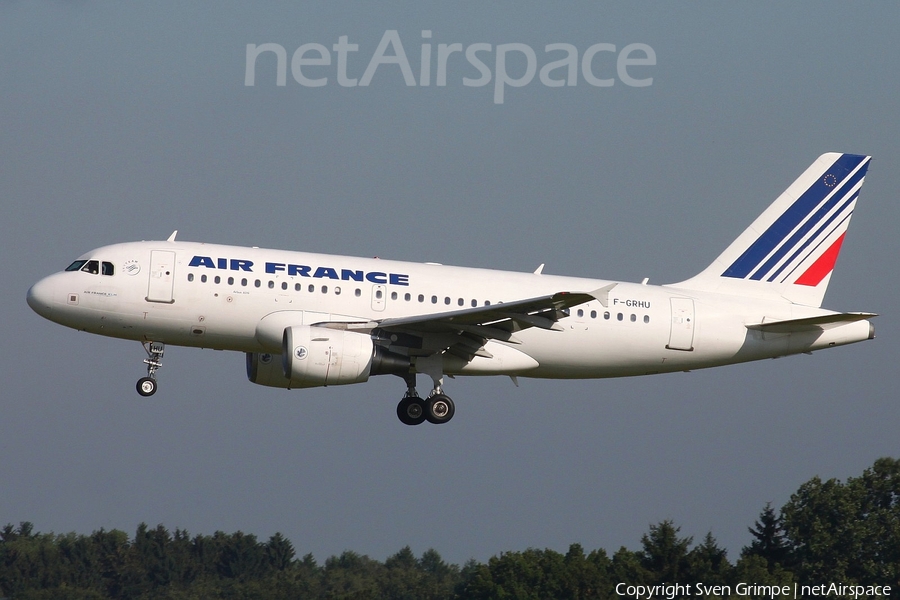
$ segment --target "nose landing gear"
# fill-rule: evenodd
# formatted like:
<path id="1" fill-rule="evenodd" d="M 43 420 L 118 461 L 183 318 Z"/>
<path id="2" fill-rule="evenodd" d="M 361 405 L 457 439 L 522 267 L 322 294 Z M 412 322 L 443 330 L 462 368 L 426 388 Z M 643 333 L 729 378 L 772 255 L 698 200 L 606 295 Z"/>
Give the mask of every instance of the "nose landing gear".
<path id="1" fill-rule="evenodd" d="M 152 396 L 157 390 L 156 371 L 162 367 L 162 359 L 164 352 L 165 344 L 161 342 L 141 342 L 149 357 L 142 362 L 148 365 L 147 370 L 147 376 L 139 379 L 136 385 L 137 392 L 142 396 L 147 397 Z"/>

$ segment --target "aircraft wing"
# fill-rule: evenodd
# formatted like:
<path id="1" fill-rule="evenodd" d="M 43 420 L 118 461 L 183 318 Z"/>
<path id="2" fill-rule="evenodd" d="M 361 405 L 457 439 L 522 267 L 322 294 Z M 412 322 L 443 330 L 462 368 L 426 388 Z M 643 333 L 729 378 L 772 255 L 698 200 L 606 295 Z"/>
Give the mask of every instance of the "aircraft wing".
<path id="1" fill-rule="evenodd" d="M 392 351 L 412 356 L 427 356 L 444 350 L 469 361 L 476 356 L 492 357 L 484 348 L 488 340 L 498 340 L 515 344 L 520 343 L 514 333 L 533 327 L 555 331 L 563 330 L 557 321 L 568 314 L 566 309 L 597 299 L 594 295 L 577 292 L 559 292 L 548 296 L 453 311 L 354 323 L 340 322 L 318 323 L 314 326 L 371 332 L 377 341 Z"/>

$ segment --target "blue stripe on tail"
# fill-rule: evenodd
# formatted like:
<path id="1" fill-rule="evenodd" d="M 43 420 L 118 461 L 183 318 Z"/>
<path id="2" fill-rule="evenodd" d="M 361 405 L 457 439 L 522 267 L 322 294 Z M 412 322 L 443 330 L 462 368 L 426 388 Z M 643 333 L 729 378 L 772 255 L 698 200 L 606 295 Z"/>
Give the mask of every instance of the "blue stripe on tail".
<path id="1" fill-rule="evenodd" d="M 813 212 L 832 191 L 842 188 L 848 191 L 865 175 L 868 165 L 864 165 L 849 181 L 845 181 L 850 173 L 866 160 L 866 156 L 844 154 L 815 182 L 729 267 L 721 276 L 744 279 L 753 273 L 752 279 L 761 279 L 777 262 L 782 257 L 793 248 L 805 232 L 822 220 L 830 207 L 823 207 L 803 226 L 803 232 L 797 232 L 763 267 L 758 269 L 763 261 L 790 236 L 793 231 Z M 846 194 L 835 193 L 829 201 L 829 205 L 839 202 Z"/>

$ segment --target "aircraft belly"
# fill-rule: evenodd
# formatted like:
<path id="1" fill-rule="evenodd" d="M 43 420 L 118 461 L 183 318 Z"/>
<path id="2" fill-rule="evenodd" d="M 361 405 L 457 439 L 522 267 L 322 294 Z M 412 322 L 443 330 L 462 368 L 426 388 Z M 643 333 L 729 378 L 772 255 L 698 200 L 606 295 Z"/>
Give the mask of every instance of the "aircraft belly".
<path id="1" fill-rule="evenodd" d="M 476 356 L 469 362 L 450 354 L 444 356 L 444 372 L 448 374 L 479 375 L 494 375 L 498 374 L 525 375 L 540 366 L 539 362 L 517 347 L 508 345 L 493 341 L 489 341 L 484 345 L 484 350 L 491 355 L 490 358 L 482 356 Z"/>

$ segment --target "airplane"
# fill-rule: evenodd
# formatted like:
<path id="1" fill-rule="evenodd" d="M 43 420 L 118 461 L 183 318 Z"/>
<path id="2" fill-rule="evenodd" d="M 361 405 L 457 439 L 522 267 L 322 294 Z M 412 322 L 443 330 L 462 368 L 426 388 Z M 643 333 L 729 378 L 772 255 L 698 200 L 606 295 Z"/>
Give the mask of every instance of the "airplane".
<path id="1" fill-rule="evenodd" d="M 455 414 L 455 403 L 443 390 L 444 376 L 505 375 L 518 385 L 518 377 L 562 379 L 622 377 L 691 370 L 803 353 L 873 339 L 872 313 L 827 311 L 821 307 L 871 156 L 826 152 L 815 161 L 773 203 L 702 272 L 680 283 L 658 285 L 547 275 L 541 267 L 528 273 L 179 241 L 176 230 L 167 240 L 118 243 L 87 252 L 62 271 L 39 280 L 27 291 L 27 302 L 38 315 L 76 330 L 143 343 L 148 373 L 135 386 L 142 397 L 154 395 L 166 344 L 245 352 L 247 376 L 253 384 L 287 389 L 363 383 L 374 375 L 391 374 L 404 378 L 407 389 L 397 406 L 397 418 L 406 425 L 447 423 Z M 434 386 L 425 398 L 416 392 L 416 374 L 428 375 Z"/>

